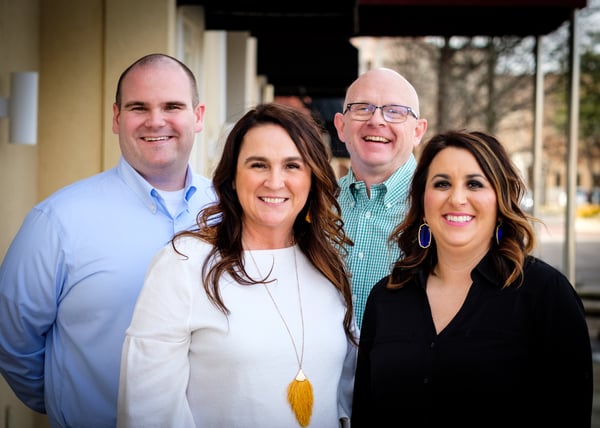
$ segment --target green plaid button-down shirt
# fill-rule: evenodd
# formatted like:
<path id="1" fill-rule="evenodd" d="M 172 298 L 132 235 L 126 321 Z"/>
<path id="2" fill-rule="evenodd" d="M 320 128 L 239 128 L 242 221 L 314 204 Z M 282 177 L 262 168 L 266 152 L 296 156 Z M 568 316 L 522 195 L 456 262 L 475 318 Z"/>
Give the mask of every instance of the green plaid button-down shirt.
<path id="1" fill-rule="evenodd" d="M 363 314 L 367 298 L 373 286 L 383 277 L 389 274 L 392 265 L 400 255 L 398 247 L 389 245 L 388 238 L 392 231 L 401 221 L 408 210 L 408 192 L 416 164 L 415 158 L 412 154 L 408 161 L 383 183 L 372 186 L 369 199 L 364 181 L 356 181 L 352 170 L 338 180 L 342 190 L 337 200 L 341 207 L 346 232 L 356 245 L 349 248 L 348 263 L 351 274 L 351 282 L 353 297 L 354 313 L 358 327 L 361 327 Z"/>

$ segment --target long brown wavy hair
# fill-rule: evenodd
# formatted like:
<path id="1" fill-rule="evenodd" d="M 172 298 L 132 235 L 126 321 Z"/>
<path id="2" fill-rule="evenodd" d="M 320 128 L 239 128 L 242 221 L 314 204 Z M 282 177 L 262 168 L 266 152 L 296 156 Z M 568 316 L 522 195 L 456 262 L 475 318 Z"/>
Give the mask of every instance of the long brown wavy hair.
<path id="1" fill-rule="evenodd" d="M 438 262 L 435 237 L 431 235 L 431 245 L 425 249 L 421 248 L 418 243 L 419 228 L 424 218 L 424 195 L 429 167 L 438 153 L 449 147 L 464 149 L 473 155 L 495 192 L 497 199 L 497 216 L 502 228 L 502 238 L 498 244 L 491 235 L 492 244 L 490 249 L 497 275 L 501 278 L 505 287 L 521 284 L 525 259 L 535 247 L 536 241 L 532 221 L 539 221 L 524 212 L 520 206 L 520 202 L 526 191 L 526 186 L 503 146 L 495 137 L 484 132 L 456 130 L 436 135 L 429 139 L 423 147 L 412 181 L 409 196 L 410 208 L 403 222 L 396 227 L 390 236 L 390 241 L 397 244 L 402 251 L 401 258 L 394 264 L 388 284 L 388 288 L 399 288 L 410 282 L 423 269 L 427 275 L 431 273 Z"/>
<path id="2" fill-rule="evenodd" d="M 255 127 L 266 124 L 281 126 L 290 136 L 311 171 L 311 187 L 306 204 L 297 217 L 293 226 L 294 239 L 301 250 L 311 262 L 339 291 L 346 304 L 344 327 L 347 336 L 356 344 L 355 337 L 351 332 L 352 316 L 352 302 L 348 271 L 345 261 L 345 245 L 352 245 L 352 241 L 345 233 L 337 199 L 340 190 L 335 173 L 330 163 L 330 152 L 322 136 L 322 129 L 312 118 L 291 107 L 275 103 L 265 103 L 250 109 L 234 126 L 227 137 L 220 160 L 213 175 L 212 179 L 218 202 L 207 207 L 197 215 L 198 230 L 181 232 L 173 240 L 174 248 L 178 236 L 194 236 L 214 245 L 203 265 L 202 282 L 209 298 L 224 314 L 230 314 L 220 294 L 219 281 L 226 272 L 241 284 L 250 285 L 261 283 L 248 276 L 243 263 L 242 226 L 243 209 L 233 186 L 239 154 L 246 134 Z"/>

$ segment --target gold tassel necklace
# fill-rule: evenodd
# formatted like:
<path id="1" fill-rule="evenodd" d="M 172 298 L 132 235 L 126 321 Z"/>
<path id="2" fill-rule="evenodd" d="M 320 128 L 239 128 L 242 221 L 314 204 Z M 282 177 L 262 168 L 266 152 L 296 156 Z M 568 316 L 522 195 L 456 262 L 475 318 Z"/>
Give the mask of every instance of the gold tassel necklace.
<path id="1" fill-rule="evenodd" d="M 300 354 L 298 351 L 295 340 L 287 323 L 274 298 L 270 291 L 266 282 L 262 282 L 282 321 L 287 331 L 292 343 L 298 364 L 299 368 L 294 380 L 288 385 L 287 394 L 287 398 L 301 427 L 308 426 L 312 414 L 313 400 L 313 393 L 312 386 L 303 371 L 302 367 L 304 352 L 304 321 L 296 254 L 296 249 L 294 244 L 293 249 L 295 270 L 302 331 L 302 340 Z M 259 275 L 262 275 L 254 258 L 251 250 L 247 250 Z"/>

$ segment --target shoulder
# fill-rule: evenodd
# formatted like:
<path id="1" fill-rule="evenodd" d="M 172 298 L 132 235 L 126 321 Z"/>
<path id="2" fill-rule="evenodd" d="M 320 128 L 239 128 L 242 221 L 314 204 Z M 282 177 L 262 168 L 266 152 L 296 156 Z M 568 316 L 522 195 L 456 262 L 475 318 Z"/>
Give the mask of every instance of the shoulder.
<path id="1" fill-rule="evenodd" d="M 575 288 L 564 274 L 556 268 L 550 265 L 544 261 L 534 256 L 529 256 L 526 260 L 524 267 L 524 277 L 521 287 L 525 292 L 530 293 L 538 298 L 562 301 L 578 296 Z"/>
<path id="2" fill-rule="evenodd" d="M 208 188 L 206 187 L 212 188 L 212 180 L 207 177 L 198 173 L 194 172 L 192 172 L 192 182 L 196 187 L 201 188 Z"/>
<path id="3" fill-rule="evenodd" d="M 560 271 L 543 260 L 533 256 L 527 256 L 524 266 L 524 275 L 526 281 L 533 280 L 536 282 L 548 282 L 563 283 L 571 285 L 566 276 Z"/>
<path id="4" fill-rule="evenodd" d="M 212 181 L 208 178 L 202 175 L 192 172 L 192 178 L 191 185 L 196 188 L 195 196 L 199 196 L 199 202 L 202 204 L 209 202 L 215 201 L 217 198 Z"/>
<path id="5" fill-rule="evenodd" d="M 389 190 L 394 191 L 400 193 L 407 193 L 413 176 L 416 168 L 416 162 L 415 158 L 413 154 L 411 154 L 408 160 L 404 164 L 394 171 L 394 172 L 384 183 Z"/>
<path id="6" fill-rule="evenodd" d="M 162 247 L 154 256 L 150 264 L 151 269 L 156 273 L 162 273 L 163 276 L 171 275 L 172 278 L 176 277 L 185 276 L 191 273 L 198 275 L 212 247 L 212 245 L 192 235 L 179 235 L 167 244 Z"/>
<path id="7" fill-rule="evenodd" d="M 186 259 L 204 259 L 212 249 L 213 245 L 194 235 L 186 234 L 176 236 L 169 244 L 168 244 L 163 248 L 163 252 L 166 252 L 173 256 Z"/>
<path id="8" fill-rule="evenodd" d="M 72 209 L 79 209 L 86 206 L 86 200 L 97 206 L 99 195 L 112 193 L 110 192 L 105 192 L 101 189 L 109 187 L 109 190 L 115 191 L 117 187 L 115 184 L 119 179 L 114 168 L 76 181 L 59 189 L 35 206 L 42 210 L 52 207 L 60 207 L 65 210 Z"/>
<path id="9" fill-rule="evenodd" d="M 389 294 L 398 290 L 392 289 L 387 288 L 390 277 L 391 276 L 387 275 L 379 280 L 372 288 L 370 292 L 370 299 L 376 299 L 380 298 L 387 299 Z"/>

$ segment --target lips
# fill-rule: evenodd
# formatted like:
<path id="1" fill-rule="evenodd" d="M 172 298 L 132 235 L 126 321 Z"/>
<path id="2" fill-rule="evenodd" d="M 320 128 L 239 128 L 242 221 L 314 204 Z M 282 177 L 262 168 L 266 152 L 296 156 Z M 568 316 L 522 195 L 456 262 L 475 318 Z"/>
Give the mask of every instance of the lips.
<path id="1" fill-rule="evenodd" d="M 386 143 L 390 142 L 390 140 L 384 137 L 380 136 L 365 136 L 363 139 L 366 141 L 375 142 Z"/>
<path id="2" fill-rule="evenodd" d="M 447 221 L 455 223 L 466 223 L 472 220 L 474 216 L 466 215 L 448 215 L 444 216 Z"/>
<path id="3" fill-rule="evenodd" d="M 285 202 L 287 199 L 288 198 L 278 197 L 260 197 L 261 200 L 268 203 L 277 204 Z"/>
<path id="4" fill-rule="evenodd" d="M 160 136 L 158 137 L 142 137 L 143 140 L 147 142 L 152 142 L 165 141 L 169 139 L 171 137 L 167 136 Z"/>

